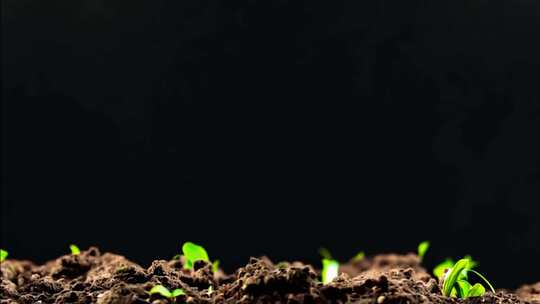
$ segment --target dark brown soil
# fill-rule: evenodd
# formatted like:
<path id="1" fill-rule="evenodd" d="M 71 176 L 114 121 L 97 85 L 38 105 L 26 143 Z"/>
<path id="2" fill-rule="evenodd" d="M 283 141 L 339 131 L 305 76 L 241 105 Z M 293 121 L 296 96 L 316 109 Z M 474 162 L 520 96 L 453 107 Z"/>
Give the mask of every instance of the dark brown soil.
<path id="1" fill-rule="evenodd" d="M 40 266 L 24 261 L 7 260 L 1 264 L 0 304 L 53 303 L 77 303 L 118 304 L 141 303 L 167 304 L 173 302 L 155 295 L 151 296 L 146 292 L 159 283 L 171 289 L 183 288 L 187 295 L 176 298 L 177 303 L 348 303 L 366 304 L 419 303 L 469 304 L 492 303 L 540 303 L 540 283 L 524 286 L 513 293 L 499 291 L 495 294 L 488 292 L 482 297 L 464 300 L 442 296 L 437 281 L 422 268 L 416 255 L 380 255 L 357 262 L 351 262 L 341 267 L 342 274 L 334 281 L 326 285 L 320 284 L 318 271 L 311 266 L 297 262 L 274 265 L 268 258 L 252 258 L 246 266 L 239 269 L 233 274 L 213 273 L 211 265 L 202 261 L 196 262 L 193 271 L 182 269 L 183 260 L 156 260 L 146 269 L 118 255 L 107 253 L 101 254 L 97 248 L 92 248 L 77 255 L 67 255 Z"/>

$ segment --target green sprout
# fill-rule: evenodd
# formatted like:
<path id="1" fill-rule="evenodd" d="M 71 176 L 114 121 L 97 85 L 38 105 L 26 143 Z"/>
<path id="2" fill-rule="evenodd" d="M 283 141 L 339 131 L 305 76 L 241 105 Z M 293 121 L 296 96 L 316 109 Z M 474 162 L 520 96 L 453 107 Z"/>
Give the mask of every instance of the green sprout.
<path id="1" fill-rule="evenodd" d="M 365 253 L 362 251 L 358 252 L 352 259 L 354 262 L 358 262 L 364 259 L 365 257 Z"/>
<path id="2" fill-rule="evenodd" d="M 428 241 L 422 241 L 418 246 L 417 250 L 417 254 L 420 260 L 421 261 L 422 261 L 426 253 L 430 246 L 430 242 Z"/>
<path id="3" fill-rule="evenodd" d="M 171 299 L 174 303 L 178 296 L 185 295 L 185 293 L 183 289 L 178 288 L 171 291 L 162 285 L 156 285 L 149 291 L 149 295 L 158 294 L 166 298 Z"/>
<path id="4" fill-rule="evenodd" d="M 69 246 L 70 250 L 72 255 L 78 255 L 80 254 L 80 250 L 79 247 L 73 244 L 72 244 L 70 245 Z"/>
<path id="5" fill-rule="evenodd" d="M 194 263 L 199 260 L 205 261 L 206 262 L 210 262 L 210 260 L 206 250 L 202 246 L 195 244 L 191 242 L 187 242 L 183 244 L 182 249 L 183 254 L 186 260 L 184 267 L 186 269 L 193 269 Z M 219 268 L 219 260 L 215 260 L 212 264 L 212 271 L 217 272 Z"/>
<path id="6" fill-rule="evenodd" d="M 9 254 L 6 250 L 2 249 L 0 249 L 0 262 L 4 262 L 7 258 Z"/>
<path id="7" fill-rule="evenodd" d="M 339 262 L 335 260 L 328 259 L 324 259 L 322 260 L 323 268 L 321 272 L 322 282 L 323 284 L 327 284 L 329 283 L 337 277 L 339 272 Z"/>
<path id="8" fill-rule="evenodd" d="M 443 278 L 446 269 L 452 268 L 451 267 L 455 264 L 454 260 L 450 258 L 446 258 L 443 262 L 439 263 L 433 270 L 433 274 L 441 281 Z M 472 259 L 471 255 L 467 255 L 463 258 L 469 260 L 469 269 L 471 269 L 477 266 L 478 262 Z"/>
<path id="9" fill-rule="evenodd" d="M 489 287 L 494 294 L 496 292 L 490 282 L 482 275 L 474 270 L 470 269 L 472 264 L 470 259 L 464 258 L 455 263 L 446 273 L 444 276 L 443 281 L 442 293 L 446 296 L 456 295 L 461 298 L 465 298 L 482 296 L 485 292 L 485 288 L 482 284 L 478 283 L 471 285 L 468 279 L 468 272 L 472 272 L 482 279 Z"/>
<path id="10" fill-rule="evenodd" d="M 212 269 L 215 274 L 219 269 L 220 261 L 216 259 L 212 264 Z"/>
<path id="11" fill-rule="evenodd" d="M 433 274 L 441 281 L 444 275 L 445 271 L 445 270 L 450 268 L 454 265 L 454 261 L 452 259 L 448 258 L 446 258 L 443 262 L 439 263 L 433 270 Z"/>
<path id="12" fill-rule="evenodd" d="M 321 248 L 320 247 L 319 252 L 323 258 L 322 261 L 321 279 L 323 284 L 327 284 L 329 283 L 337 277 L 339 273 L 339 263 L 338 261 L 333 259 L 331 254 L 329 250 L 326 248 Z"/>

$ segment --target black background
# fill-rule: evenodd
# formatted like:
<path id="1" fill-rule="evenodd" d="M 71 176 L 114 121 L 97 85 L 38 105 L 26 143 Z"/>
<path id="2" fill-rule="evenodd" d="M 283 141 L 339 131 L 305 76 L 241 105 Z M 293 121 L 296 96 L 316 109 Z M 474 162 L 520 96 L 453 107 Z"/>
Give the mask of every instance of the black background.
<path id="1" fill-rule="evenodd" d="M 525 0 L 387 1 L 209 1 L 6 0 L 2 2 L 2 244 L 14 257 L 44 261 L 66 252 L 68 244 L 97 245 L 104 251 L 116 251 L 146 265 L 152 258 L 167 258 L 178 252 L 183 241 L 191 240 L 205 245 L 212 258 L 220 258 L 227 271 L 246 262 L 248 256 L 266 254 L 275 260 L 298 259 L 318 263 L 317 249 L 324 245 L 343 261 L 362 249 L 369 253 L 414 251 L 419 240 L 430 239 L 433 243 L 426 262 L 429 268 L 444 257 L 470 254 L 480 261 L 480 269 L 499 286 L 511 287 L 538 280 L 540 178 L 539 3 Z"/>

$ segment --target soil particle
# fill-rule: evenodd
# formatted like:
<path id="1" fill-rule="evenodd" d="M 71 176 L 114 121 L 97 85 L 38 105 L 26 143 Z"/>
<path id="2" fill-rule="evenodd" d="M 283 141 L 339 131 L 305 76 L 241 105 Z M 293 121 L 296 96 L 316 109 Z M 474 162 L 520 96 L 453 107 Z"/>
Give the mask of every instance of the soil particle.
<path id="1" fill-rule="evenodd" d="M 516 291 L 517 296 L 524 300 L 525 301 L 536 304 L 540 304 L 540 282 L 536 282 L 538 283 L 527 285 L 525 285 L 521 287 L 517 290 Z"/>

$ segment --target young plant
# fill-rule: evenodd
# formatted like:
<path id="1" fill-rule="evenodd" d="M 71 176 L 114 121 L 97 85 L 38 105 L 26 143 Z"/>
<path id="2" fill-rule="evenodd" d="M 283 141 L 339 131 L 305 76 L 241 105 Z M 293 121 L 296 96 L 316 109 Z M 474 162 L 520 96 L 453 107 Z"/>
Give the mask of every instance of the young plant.
<path id="1" fill-rule="evenodd" d="M 321 273 L 322 284 L 327 284 L 329 283 L 337 277 L 339 273 L 339 262 L 335 260 L 327 259 L 323 259 L 322 261 L 323 267 Z"/>
<path id="2" fill-rule="evenodd" d="M 182 295 L 186 295 L 183 289 L 178 288 L 171 291 L 162 285 L 156 285 L 149 291 L 149 295 L 158 294 L 175 302 L 177 297 Z"/>
<path id="3" fill-rule="evenodd" d="M 210 260 L 206 250 L 202 246 L 195 244 L 191 242 L 185 242 L 182 247 L 182 251 L 186 261 L 184 265 L 184 269 L 193 269 L 194 263 L 199 260 L 204 260 L 202 261 L 210 262 Z M 219 260 L 215 260 L 212 264 L 212 268 L 213 272 L 217 272 L 219 268 Z"/>
<path id="4" fill-rule="evenodd" d="M 332 259 L 332 257 L 329 250 L 325 248 L 321 248 L 320 247 L 319 252 L 323 258 L 322 261 L 322 265 L 323 267 L 321 271 L 321 280 L 323 284 L 327 284 L 329 283 L 337 277 L 339 273 L 339 262 L 336 260 Z"/>
<path id="5" fill-rule="evenodd" d="M 352 258 L 353 262 L 358 262 L 364 259 L 365 258 L 365 254 L 364 251 L 361 251 L 359 252 Z"/>
<path id="6" fill-rule="evenodd" d="M 443 278 L 446 269 L 452 268 L 451 267 L 455 264 L 454 260 L 450 258 L 446 258 L 443 262 L 439 263 L 433 270 L 433 274 L 441 281 Z M 471 255 L 467 255 L 463 258 L 469 260 L 469 268 L 471 269 L 477 266 L 478 262 L 472 259 Z"/>
<path id="7" fill-rule="evenodd" d="M 80 251 L 79 247 L 73 244 L 72 243 L 69 247 L 72 255 L 79 255 L 80 253 Z"/>
<path id="8" fill-rule="evenodd" d="M 430 242 L 428 241 L 422 241 L 418 246 L 417 250 L 417 254 L 420 260 L 420 262 L 422 261 L 426 253 L 430 246 Z"/>
<path id="9" fill-rule="evenodd" d="M 2 249 L 0 249 L 0 262 L 4 262 L 7 258 L 9 254 L 6 250 Z"/>
<path id="10" fill-rule="evenodd" d="M 490 282 L 482 275 L 474 270 L 471 269 L 471 260 L 464 258 L 455 263 L 446 273 L 443 278 L 442 293 L 446 296 L 456 295 L 461 298 L 465 298 L 482 296 L 485 292 L 485 289 L 483 285 L 479 283 L 473 284 L 475 285 L 470 284 L 468 277 L 468 272 L 471 272 L 475 274 L 485 282 L 493 293 L 496 293 Z"/>

